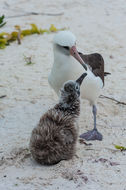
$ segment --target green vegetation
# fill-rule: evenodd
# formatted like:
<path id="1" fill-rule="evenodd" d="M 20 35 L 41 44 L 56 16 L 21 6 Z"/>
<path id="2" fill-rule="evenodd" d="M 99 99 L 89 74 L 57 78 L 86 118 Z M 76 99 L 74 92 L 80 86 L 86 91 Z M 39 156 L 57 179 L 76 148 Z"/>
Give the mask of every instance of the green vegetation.
<path id="1" fill-rule="evenodd" d="M 4 23 L 4 20 L 5 16 L 3 14 L 0 18 L 0 28 L 4 26 L 6 23 L 5 21 Z"/>
<path id="2" fill-rule="evenodd" d="M 116 149 L 118 149 L 122 151 L 126 150 L 126 147 L 121 146 L 117 145 L 114 145 Z"/>
<path id="3" fill-rule="evenodd" d="M 26 63 L 26 65 L 31 65 L 35 63 L 33 62 L 32 61 L 32 57 L 28 57 L 24 55 L 24 59 Z"/>
<path id="4" fill-rule="evenodd" d="M 47 34 L 54 32 L 56 32 L 60 30 L 64 30 L 64 28 L 60 29 L 57 29 L 52 23 L 49 29 L 46 29 L 38 28 L 36 24 L 31 24 L 31 28 L 30 29 L 26 29 L 22 30 L 20 26 L 18 25 L 15 26 L 15 31 L 11 32 L 12 33 L 8 33 L 4 32 L 0 33 L 0 49 L 3 49 L 12 42 L 17 40 L 19 45 L 20 43 L 21 45 L 21 39 L 22 41 L 23 37 L 34 34 L 40 34 L 49 33 Z"/>

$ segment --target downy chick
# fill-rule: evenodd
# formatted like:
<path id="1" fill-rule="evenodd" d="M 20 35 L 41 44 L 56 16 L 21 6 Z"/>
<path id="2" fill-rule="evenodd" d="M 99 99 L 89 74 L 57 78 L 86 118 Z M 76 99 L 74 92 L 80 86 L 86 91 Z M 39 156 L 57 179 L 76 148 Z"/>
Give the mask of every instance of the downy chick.
<path id="1" fill-rule="evenodd" d="M 33 129 L 30 141 L 30 150 L 33 157 L 38 163 L 45 165 L 50 165 L 55 164 L 61 161 L 62 160 L 67 160 L 72 158 L 75 153 L 76 143 L 78 135 L 78 119 L 80 112 L 80 86 L 83 80 L 87 74 L 83 73 L 76 81 L 71 80 L 64 83 L 62 90 L 61 88 L 61 93 L 59 101 L 59 103 L 55 105 L 52 109 L 48 110 L 40 119 L 39 123 L 36 128 Z"/>

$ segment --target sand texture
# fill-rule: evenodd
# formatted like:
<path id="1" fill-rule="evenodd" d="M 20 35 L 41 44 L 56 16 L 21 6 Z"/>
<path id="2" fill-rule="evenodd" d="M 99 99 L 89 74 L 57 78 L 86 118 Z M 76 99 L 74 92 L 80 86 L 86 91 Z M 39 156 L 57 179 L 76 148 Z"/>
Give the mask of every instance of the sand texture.
<path id="1" fill-rule="evenodd" d="M 14 42 L 4 50 L 0 50 L 0 96 L 6 95 L 6 97 L 0 99 L 0 190 L 7 190 L 77 190 L 116 190 L 126 190 L 126 152 L 122 152 L 115 149 L 114 144 L 126 146 L 126 107 L 108 99 L 103 99 L 99 98 L 97 106 L 98 110 L 97 120 L 98 130 L 102 133 L 104 138 L 102 142 L 96 141 L 91 141 L 92 145 L 88 146 L 78 141 L 76 154 L 72 160 L 67 161 L 63 161 L 54 166 L 48 167 L 39 165 L 32 159 L 28 149 L 31 132 L 38 122 L 41 115 L 58 102 L 58 98 L 49 85 L 47 80 L 53 61 L 53 56 L 52 41 L 55 34 L 51 34 L 37 35 L 37 34 L 25 37 L 20 45 Z M 18 15 L 25 12 L 64 13 L 63 15 L 55 16 L 48 16 L 44 15 L 10 18 L 6 19 L 8 23 L 2 28 L 0 28 L 0 32 L 4 31 L 9 32 L 13 31 L 14 25 L 18 24 L 23 28 L 28 28 L 31 23 L 36 23 L 38 27 L 49 28 L 50 24 L 54 24 L 57 28 L 67 27 L 77 36 L 77 44 L 78 50 L 86 54 L 97 52 L 101 53 L 105 61 L 105 70 L 112 73 L 105 80 L 105 86 L 101 94 L 118 99 L 120 101 L 126 102 L 126 22 L 126 0 L 108 0 L 104 1 L 98 0 L 83 0 L 79 1 L 75 0 L 7 0 L 0 0 L 0 14 L 4 14 L 7 16 Z M 81 100 L 81 114 L 79 124 L 80 128 L 79 133 L 85 132 L 93 127 L 93 119 L 91 107 L 86 100 Z M 32 59 L 35 64 L 27 66 L 24 60 L 24 56 L 32 56 Z"/>

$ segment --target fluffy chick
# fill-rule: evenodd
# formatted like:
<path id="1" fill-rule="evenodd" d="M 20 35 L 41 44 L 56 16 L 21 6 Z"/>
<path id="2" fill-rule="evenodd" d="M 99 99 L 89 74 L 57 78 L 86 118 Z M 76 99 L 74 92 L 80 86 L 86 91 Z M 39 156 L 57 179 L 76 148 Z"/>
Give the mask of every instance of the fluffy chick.
<path id="1" fill-rule="evenodd" d="M 69 81 L 64 84 L 62 90 L 61 88 L 61 93 L 59 101 L 59 103 L 55 105 L 52 109 L 48 110 L 40 119 L 39 124 L 33 129 L 32 134 L 30 140 L 30 150 L 33 158 L 39 163 L 43 165 L 52 165 L 57 163 L 61 161 L 62 160 L 67 160 L 72 158 L 75 153 L 77 137 L 78 137 L 78 119 L 80 112 L 80 86 L 83 80 L 87 74 L 83 73 L 76 81 Z"/>

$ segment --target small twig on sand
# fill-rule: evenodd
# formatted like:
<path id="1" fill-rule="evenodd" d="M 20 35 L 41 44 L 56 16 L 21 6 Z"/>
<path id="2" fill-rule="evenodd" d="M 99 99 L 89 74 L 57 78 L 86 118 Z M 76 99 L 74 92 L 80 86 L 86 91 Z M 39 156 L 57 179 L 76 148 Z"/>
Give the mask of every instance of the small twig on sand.
<path id="1" fill-rule="evenodd" d="M 20 28 L 17 36 L 18 45 L 19 44 L 21 44 L 21 30 Z"/>
<path id="2" fill-rule="evenodd" d="M 0 95 L 0 98 L 2 98 L 6 97 L 6 95 L 2 95 L 1 97 Z"/>
<path id="3" fill-rule="evenodd" d="M 82 144 L 86 145 L 87 146 L 91 146 L 92 144 L 93 143 L 88 143 L 83 140 L 84 139 L 79 139 L 79 143 Z"/>
<path id="4" fill-rule="evenodd" d="M 10 18 L 21 17 L 33 15 L 40 15 L 53 16 L 60 16 L 64 14 L 64 12 L 58 13 L 42 13 L 32 12 L 28 12 L 30 13 L 25 13 L 23 14 L 10 16 L 6 16 L 6 18 Z"/>
<path id="5" fill-rule="evenodd" d="M 109 99 L 115 102 L 117 103 L 115 104 L 119 104 L 126 105 L 126 103 L 124 102 L 119 101 L 111 97 L 106 96 L 102 95 L 100 95 L 100 98 L 104 98 Z"/>

